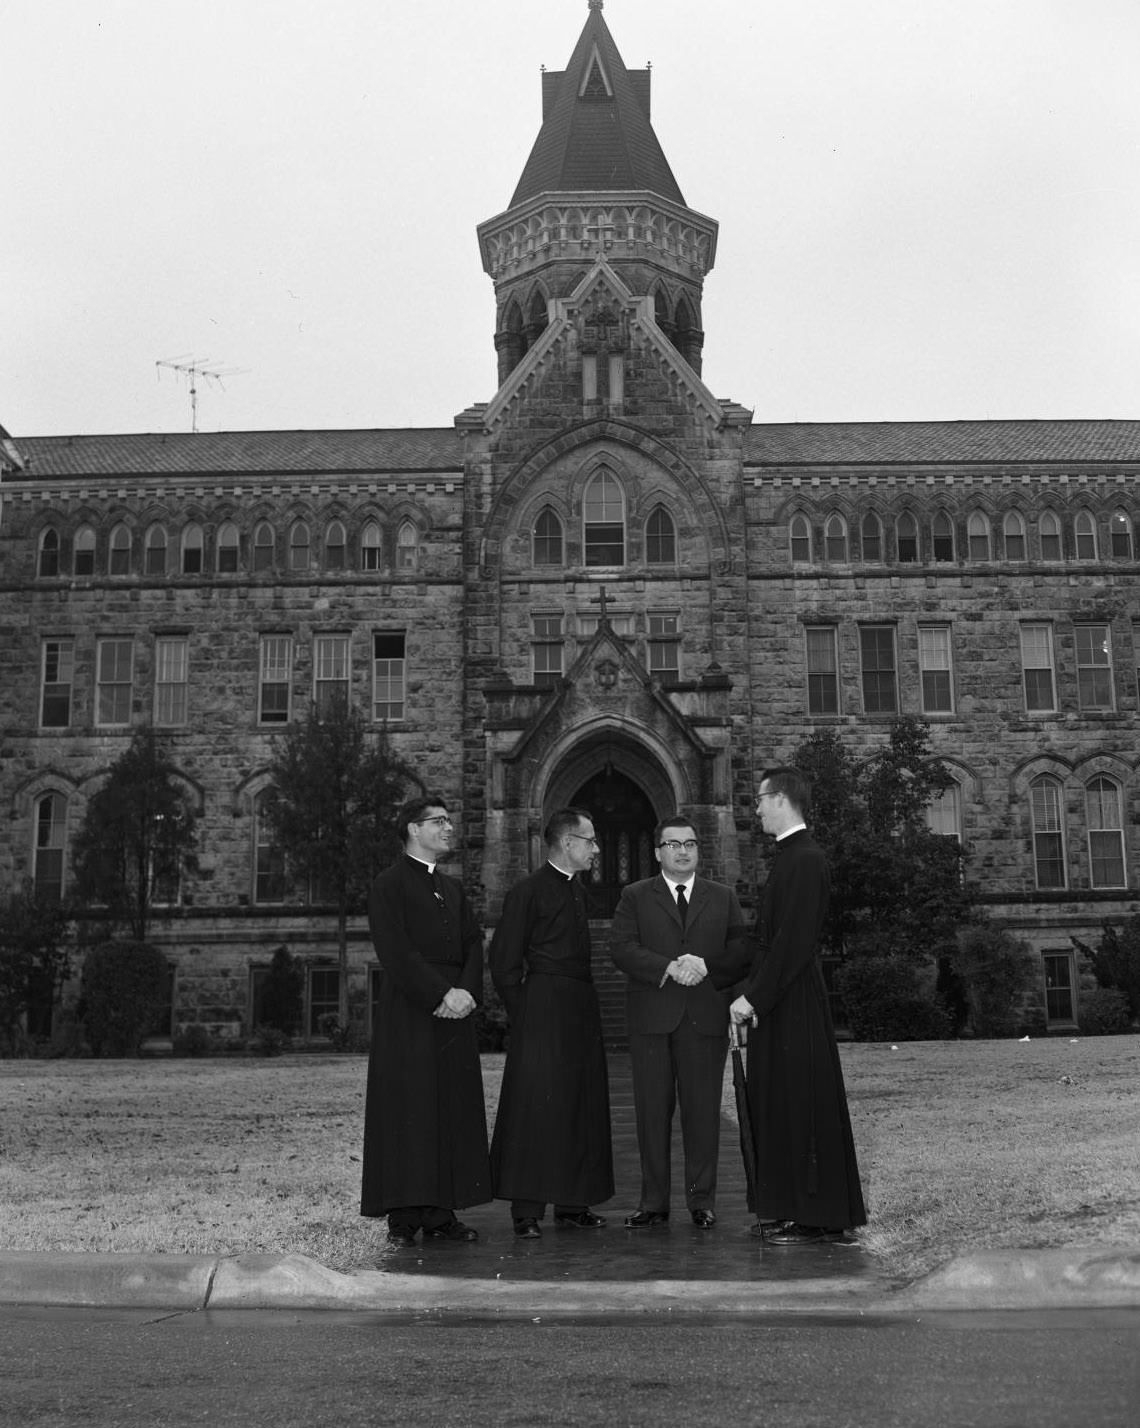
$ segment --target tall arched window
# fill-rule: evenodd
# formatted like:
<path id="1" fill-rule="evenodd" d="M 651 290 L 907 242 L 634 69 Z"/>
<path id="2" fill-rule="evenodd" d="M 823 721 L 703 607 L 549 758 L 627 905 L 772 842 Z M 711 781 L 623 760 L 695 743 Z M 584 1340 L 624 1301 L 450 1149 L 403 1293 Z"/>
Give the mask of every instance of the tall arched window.
<path id="1" fill-rule="evenodd" d="M 325 539 L 325 568 L 331 570 L 340 570 L 346 567 L 347 548 L 345 528 L 342 522 L 337 520 L 330 523 L 327 529 Z"/>
<path id="2" fill-rule="evenodd" d="M 561 521 L 555 511 L 549 507 L 545 507 L 539 512 L 535 522 L 532 537 L 534 565 L 560 567 L 563 563 L 563 529 Z"/>
<path id="3" fill-rule="evenodd" d="M 1077 514 L 1074 525 L 1076 555 L 1078 560 L 1087 561 L 1097 560 L 1096 526 L 1092 516 L 1088 511 L 1082 511 Z"/>
<path id="4" fill-rule="evenodd" d="M 60 540 L 58 532 L 52 527 L 47 527 L 41 534 L 39 545 L 38 574 L 42 577 L 51 577 L 58 576 L 60 572 Z"/>
<path id="5" fill-rule="evenodd" d="M 93 576 L 95 569 L 95 532 L 90 526 L 83 526 L 77 531 L 73 547 L 73 568 L 75 576 Z"/>
<path id="6" fill-rule="evenodd" d="M 253 571 L 270 571 L 274 568 L 275 535 L 273 527 L 267 522 L 263 521 L 258 524 L 255 530 L 253 550 Z"/>
<path id="7" fill-rule="evenodd" d="M 271 787 L 261 791 L 254 800 L 253 901 L 260 904 L 282 902 L 286 892 L 285 857 L 275 846 L 268 814 L 269 807 L 276 796 L 276 790 Z"/>
<path id="8" fill-rule="evenodd" d="M 289 558 L 289 568 L 291 572 L 302 573 L 310 570 L 310 534 L 308 524 L 303 521 L 298 521 L 293 524 L 290 533 Z"/>
<path id="9" fill-rule="evenodd" d="M 907 511 L 899 516 L 896 525 L 897 559 L 901 563 L 914 563 L 918 561 L 919 556 L 917 523 L 913 515 Z"/>
<path id="10" fill-rule="evenodd" d="M 218 529 L 216 560 L 218 573 L 236 573 L 239 568 L 240 538 L 237 526 L 231 522 L 226 522 Z"/>
<path id="11" fill-rule="evenodd" d="M 380 528 L 377 522 L 370 520 L 365 525 L 361 533 L 360 552 L 360 568 L 364 571 L 378 571 L 381 567 L 381 535 Z"/>
<path id="12" fill-rule="evenodd" d="M 585 564 L 589 566 L 612 566 L 625 564 L 625 528 L 623 491 L 616 477 L 610 470 L 603 468 L 592 477 L 586 489 L 584 501 L 584 542 Z"/>
<path id="13" fill-rule="evenodd" d="M 404 520 L 398 528 L 396 543 L 396 569 L 402 571 L 413 571 L 417 569 L 418 562 L 419 534 L 415 524 L 410 520 Z"/>
<path id="14" fill-rule="evenodd" d="M 841 515 L 834 513 L 826 521 L 824 534 L 826 558 L 830 563 L 847 563 L 848 554 L 846 522 Z"/>
<path id="15" fill-rule="evenodd" d="M 1111 553 L 1114 558 L 1131 560 L 1133 553 L 1132 523 L 1126 512 L 1117 509 L 1112 515 L 1110 521 L 1110 541 Z"/>
<path id="16" fill-rule="evenodd" d="M 46 793 L 36 800 L 34 807 L 35 825 L 35 837 L 33 881 L 37 897 L 54 904 L 61 902 L 63 887 L 63 866 L 66 826 L 66 802 L 62 795 L 55 793 Z"/>
<path id="17" fill-rule="evenodd" d="M 1036 886 L 1040 889 L 1061 889 L 1067 885 L 1064 849 L 1063 795 L 1060 783 L 1054 778 L 1042 776 L 1033 781 L 1030 787 L 1031 816 Z"/>
<path id="18" fill-rule="evenodd" d="M 182 537 L 182 562 L 181 566 L 183 574 L 197 574 L 202 572 L 204 543 L 202 526 L 195 524 L 190 524 L 184 529 Z"/>
<path id="19" fill-rule="evenodd" d="M 1003 521 L 1004 554 L 1007 561 L 1020 562 L 1026 560 L 1026 536 L 1025 523 L 1020 513 L 1014 509 L 1006 512 Z"/>
<path id="20" fill-rule="evenodd" d="M 954 558 L 954 537 L 953 524 L 945 511 L 940 510 L 935 513 L 932 523 L 932 546 L 934 561 L 939 562 L 952 562 Z"/>
<path id="21" fill-rule="evenodd" d="M 146 575 L 165 575 L 167 566 L 167 537 L 164 528 L 157 524 L 148 529 L 145 542 L 145 563 L 144 567 Z"/>
<path id="22" fill-rule="evenodd" d="M 1038 525 L 1041 559 L 1048 561 L 1060 561 L 1063 557 L 1063 550 L 1060 520 L 1056 513 L 1048 509 L 1042 512 Z"/>
<path id="23" fill-rule="evenodd" d="M 119 524 L 112 530 L 109 543 L 108 569 L 110 576 L 129 575 L 131 568 L 131 537 L 129 529 L 125 525 Z"/>
<path id="24" fill-rule="evenodd" d="M 671 565 L 676 563 L 677 555 L 677 541 L 675 524 L 670 514 L 664 507 L 659 505 L 650 514 L 647 520 L 645 535 L 647 564 L 656 565 Z"/>
<path id="25" fill-rule="evenodd" d="M 862 559 L 869 562 L 877 562 L 881 560 L 883 555 L 882 534 L 882 526 L 877 514 L 869 511 L 862 520 L 861 531 Z"/>
<path id="26" fill-rule="evenodd" d="M 967 526 L 969 558 L 974 561 L 988 561 L 990 557 L 990 528 L 988 519 L 982 512 L 976 511 L 970 515 Z"/>
<path id="27" fill-rule="evenodd" d="M 1089 844 L 1090 880 L 1094 888 L 1122 887 L 1126 886 L 1121 788 L 1115 781 L 1100 775 L 1086 785 L 1086 816 Z"/>
<path id="28" fill-rule="evenodd" d="M 811 539 L 809 522 L 803 514 L 796 514 L 792 519 L 789 525 L 790 556 L 793 564 L 806 564 L 811 562 Z"/>

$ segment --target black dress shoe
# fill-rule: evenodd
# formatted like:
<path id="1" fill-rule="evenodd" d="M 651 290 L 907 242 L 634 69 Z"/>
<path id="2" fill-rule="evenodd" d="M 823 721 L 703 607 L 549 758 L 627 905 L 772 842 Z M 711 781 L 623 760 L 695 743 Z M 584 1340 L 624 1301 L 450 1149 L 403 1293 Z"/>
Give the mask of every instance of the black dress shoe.
<path id="1" fill-rule="evenodd" d="M 700 1228 L 712 1228 L 716 1222 L 716 1218 L 715 1214 L 711 1209 L 705 1208 L 691 1210 L 691 1216 L 693 1224 Z"/>
<path id="2" fill-rule="evenodd" d="M 453 1220 L 439 1227 L 424 1230 L 423 1235 L 425 1241 L 429 1239 L 465 1242 L 473 1242 L 479 1239 L 478 1232 L 473 1228 L 457 1220 Z"/>
<path id="3" fill-rule="evenodd" d="M 557 1226 L 584 1229 L 595 1229 L 604 1227 L 607 1223 L 606 1218 L 597 1214 L 589 1209 L 573 1214 L 555 1214 L 554 1221 Z"/>
<path id="4" fill-rule="evenodd" d="M 640 1210 L 626 1217 L 624 1222 L 626 1227 L 635 1229 L 661 1226 L 667 1224 L 669 1220 L 669 1211 L 652 1211 Z"/>
<path id="5" fill-rule="evenodd" d="M 416 1243 L 414 1230 L 389 1230 L 387 1237 L 388 1244 L 399 1248 L 414 1248 Z"/>
<path id="6" fill-rule="evenodd" d="M 772 1245 L 791 1246 L 823 1243 L 827 1237 L 822 1227 L 791 1222 L 791 1223 L 778 1226 L 764 1234 L 765 1242 Z"/>
<path id="7" fill-rule="evenodd" d="M 765 1219 L 759 1219 L 749 1227 L 749 1233 L 753 1236 L 759 1238 L 765 1238 L 772 1232 L 792 1222 L 779 1220 Z"/>
<path id="8" fill-rule="evenodd" d="M 539 1223 L 536 1218 L 516 1218 L 513 1223 L 514 1233 L 517 1237 L 531 1239 L 540 1238 L 542 1233 Z"/>

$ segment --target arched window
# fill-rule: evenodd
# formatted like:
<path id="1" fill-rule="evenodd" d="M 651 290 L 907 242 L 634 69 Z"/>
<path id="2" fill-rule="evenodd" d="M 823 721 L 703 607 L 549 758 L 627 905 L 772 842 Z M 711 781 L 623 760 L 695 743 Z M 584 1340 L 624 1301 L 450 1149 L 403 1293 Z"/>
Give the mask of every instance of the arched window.
<path id="1" fill-rule="evenodd" d="M 1132 522 L 1124 510 L 1117 510 L 1110 518 L 1110 542 L 1112 557 L 1119 559 L 1131 560 L 1133 553 Z"/>
<path id="2" fill-rule="evenodd" d="M 147 533 L 145 543 L 145 575 L 165 575 L 167 566 L 167 537 L 163 526 L 155 524 Z"/>
<path id="3" fill-rule="evenodd" d="M 131 566 L 131 537 L 128 528 L 121 524 L 112 529 L 109 545 L 108 572 L 113 576 L 130 574 Z"/>
<path id="4" fill-rule="evenodd" d="M 954 537 L 953 524 L 945 511 L 940 510 L 935 513 L 932 523 L 932 541 L 933 557 L 936 562 L 952 562 L 954 558 Z"/>
<path id="5" fill-rule="evenodd" d="M 563 526 L 557 514 L 549 507 L 544 507 L 539 513 L 535 522 L 532 536 L 534 565 L 560 567 L 563 563 Z"/>
<path id="6" fill-rule="evenodd" d="M 379 525 L 374 521 L 370 520 L 365 525 L 361 534 L 360 553 L 360 568 L 364 571 L 378 571 L 381 567 L 381 534 Z"/>
<path id="7" fill-rule="evenodd" d="M 73 569 L 76 576 L 93 576 L 95 569 L 95 532 L 90 526 L 83 526 L 76 533 L 73 549 L 74 553 Z"/>
<path id="8" fill-rule="evenodd" d="M 912 514 L 905 512 L 899 516 L 896 525 L 897 559 L 901 563 L 916 563 L 919 557 L 917 524 Z"/>
<path id="9" fill-rule="evenodd" d="M 58 576 L 60 572 L 60 540 L 58 532 L 52 527 L 47 527 L 41 534 L 39 546 L 38 573 L 40 577 L 51 577 Z"/>
<path id="10" fill-rule="evenodd" d="M 240 539 L 237 527 L 231 522 L 226 522 L 218 529 L 216 562 L 218 573 L 236 573 L 239 568 Z"/>
<path id="11" fill-rule="evenodd" d="M 677 541 L 675 524 L 669 512 L 662 506 L 656 506 L 647 519 L 645 534 L 647 563 L 654 565 L 671 565 L 676 563 L 677 555 Z"/>
<path id="12" fill-rule="evenodd" d="M 864 516 L 861 527 L 862 560 L 870 562 L 876 562 L 881 561 L 883 552 L 882 539 L 882 526 L 878 516 L 873 512 L 869 512 Z"/>
<path id="13" fill-rule="evenodd" d="M 338 520 L 330 523 L 326 531 L 325 544 L 325 567 L 330 570 L 340 570 L 345 568 L 347 552 L 345 526 Z"/>
<path id="14" fill-rule="evenodd" d="M 260 904 L 282 902 L 286 893 L 285 861 L 283 853 L 275 847 L 268 813 L 270 806 L 276 795 L 276 790 L 271 787 L 261 791 L 254 800 L 253 846 L 253 901 Z"/>
<path id="15" fill-rule="evenodd" d="M 182 536 L 182 574 L 197 574 L 203 571 L 203 532 L 201 526 L 194 524 L 186 526 Z"/>
<path id="16" fill-rule="evenodd" d="M 273 528 L 269 523 L 263 521 L 255 528 L 253 551 L 253 571 L 270 571 L 274 568 L 275 536 Z"/>
<path id="17" fill-rule="evenodd" d="M 1040 889 L 1061 889 L 1067 886 L 1064 850 L 1063 798 L 1061 784 L 1054 778 L 1042 776 L 1033 781 L 1030 787 L 1031 814 L 1036 886 Z"/>
<path id="18" fill-rule="evenodd" d="M 1047 509 L 1041 515 L 1038 526 L 1042 559 L 1048 561 L 1060 561 L 1063 557 L 1063 550 L 1060 520 L 1056 513 Z"/>
<path id="19" fill-rule="evenodd" d="M 1004 554 L 1007 561 L 1022 562 L 1027 558 L 1025 523 L 1020 513 L 1014 509 L 1006 512 L 1003 521 Z"/>
<path id="20" fill-rule="evenodd" d="M 969 559 L 976 561 L 988 561 L 990 557 L 990 528 L 988 520 L 982 512 L 976 511 L 970 515 L 967 525 Z"/>
<path id="21" fill-rule="evenodd" d="M 63 867 L 66 826 L 66 802 L 62 795 L 55 793 L 46 793 L 36 800 L 34 807 L 35 825 L 34 869 L 33 878 L 36 896 L 56 905 L 62 901 L 63 881 Z"/>
<path id="22" fill-rule="evenodd" d="M 308 525 L 303 521 L 298 521 L 293 524 L 290 533 L 289 558 L 289 571 L 300 573 L 308 572 L 310 568 L 310 534 Z"/>
<path id="23" fill-rule="evenodd" d="M 402 571 L 415 571 L 418 563 L 419 534 L 415 524 L 409 520 L 404 520 L 398 528 L 396 543 L 396 569 Z"/>
<path id="24" fill-rule="evenodd" d="M 1095 523 L 1090 513 L 1086 511 L 1082 511 L 1077 514 L 1074 526 L 1076 555 L 1078 560 L 1087 561 L 1097 560 L 1097 547 Z"/>
<path id="25" fill-rule="evenodd" d="M 846 563 L 848 557 L 847 542 L 847 527 L 844 518 L 838 514 L 831 514 L 825 524 L 824 533 L 826 560 L 835 563 Z"/>
<path id="26" fill-rule="evenodd" d="M 926 825 L 932 833 L 961 840 L 961 786 L 956 782 L 952 782 L 944 789 L 933 795 L 926 807 L 925 814 Z"/>
<path id="27" fill-rule="evenodd" d="M 806 517 L 800 513 L 792 517 L 789 527 L 790 555 L 793 564 L 806 564 L 811 562 L 811 545 L 810 526 Z"/>
<path id="28" fill-rule="evenodd" d="M 1121 788 L 1115 781 L 1100 775 L 1086 785 L 1086 818 L 1088 831 L 1091 886 L 1095 888 L 1121 887 L 1126 886 Z"/>
<path id="29" fill-rule="evenodd" d="M 586 489 L 584 501 L 584 542 L 585 564 L 589 566 L 613 566 L 625 564 L 625 528 L 623 491 L 616 477 L 610 470 L 603 468 L 592 477 Z"/>

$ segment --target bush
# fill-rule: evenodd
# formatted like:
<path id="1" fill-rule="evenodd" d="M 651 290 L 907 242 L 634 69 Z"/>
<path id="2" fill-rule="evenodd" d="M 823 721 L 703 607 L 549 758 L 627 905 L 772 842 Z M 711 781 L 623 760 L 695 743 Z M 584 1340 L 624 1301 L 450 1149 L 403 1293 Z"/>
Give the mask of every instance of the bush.
<path id="1" fill-rule="evenodd" d="M 1079 1027 L 1082 1034 L 1093 1036 L 1127 1033 L 1131 1028 L 1129 1004 L 1126 994 L 1118 988 L 1099 987 L 1080 992 L 1079 1011 Z"/>
<path id="2" fill-rule="evenodd" d="M 304 970 L 283 944 L 275 950 L 260 990 L 260 1022 L 265 1026 L 274 1027 L 287 1036 L 295 1035 L 300 1029 L 302 1023 Z"/>
<path id="3" fill-rule="evenodd" d="M 96 1056 L 120 1056 L 137 1055 L 142 1041 L 164 1005 L 169 972 L 165 957 L 150 944 L 138 942 L 108 942 L 92 948 L 84 963 L 80 1006 L 87 1040 Z"/>
<path id="4" fill-rule="evenodd" d="M 291 1044 L 291 1039 L 277 1027 L 260 1025 L 254 1029 L 250 1049 L 254 1054 L 269 1057 L 280 1056 Z"/>
<path id="5" fill-rule="evenodd" d="M 897 958 L 859 957 L 845 963 L 836 973 L 835 984 L 844 1001 L 848 1027 L 854 1039 L 860 1041 L 942 1040 L 951 1037 L 951 1021 L 942 1003 L 924 992 L 920 983 L 919 970 L 914 963 Z"/>
<path id="6" fill-rule="evenodd" d="M 1024 1007 L 1037 990 L 1041 977 L 1041 964 L 1029 945 L 1001 928 L 987 923 L 977 923 L 960 931 L 957 946 L 951 956 L 951 962 L 965 989 L 973 1032 L 977 1037 L 996 1038 L 1014 1036 L 1024 1016 Z"/>
<path id="7" fill-rule="evenodd" d="M 186 1027 L 173 1037 L 173 1054 L 177 1057 L 203 1057 L 211 1055 L 214 1050 L 214 1041 L 207 1029 L 200 1024 L 196 1023 Z"/>
<path id="8" fill-rule="evenodd" d="M 351 1023 L 347 1025 L 342 1024 L 337 1014 L 330 1012 L 321 1015 L 318 1020 L 318 1027 L 321 1034 L 329 1038 L 335 1051 L 339 1052 L 356 1051 L 361 1049 L 363 1039 L 362 1034 L 358 1033 Z"/>

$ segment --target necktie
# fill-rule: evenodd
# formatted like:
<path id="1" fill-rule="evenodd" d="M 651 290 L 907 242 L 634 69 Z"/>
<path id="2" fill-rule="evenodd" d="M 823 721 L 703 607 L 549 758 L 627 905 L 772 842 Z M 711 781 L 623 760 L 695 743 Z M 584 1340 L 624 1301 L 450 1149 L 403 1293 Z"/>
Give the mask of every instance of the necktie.
<path id="1" fill-rule="evenodd" d="M 677 896 L 677 905 L 683 927 L 686 923 L 688 906 L 684 885 L 679 884 L 676 888 Z"/>

